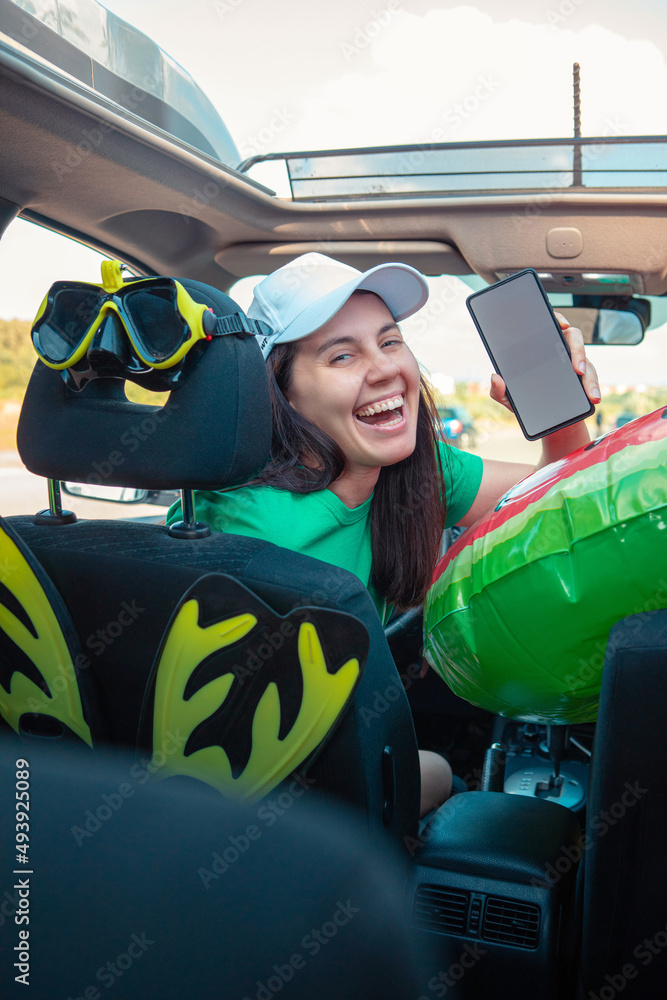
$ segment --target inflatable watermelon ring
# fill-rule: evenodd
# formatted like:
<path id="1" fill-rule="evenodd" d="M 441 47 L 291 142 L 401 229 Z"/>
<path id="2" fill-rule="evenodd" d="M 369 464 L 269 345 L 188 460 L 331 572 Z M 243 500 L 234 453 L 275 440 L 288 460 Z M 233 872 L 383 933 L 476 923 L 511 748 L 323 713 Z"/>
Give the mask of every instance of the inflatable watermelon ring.
<path id="1" fill-rule="evenodd" d="M 437 565 L 424 608 L 425 657 L 456 694 L 492 712 L 524 721 L 567 724 L 595 721 L 609 628 L 622 617 L 667 607 L 667 407 L 630 422 L 525 479 L 503 497 L 496 508 L 465 532 Z"/>

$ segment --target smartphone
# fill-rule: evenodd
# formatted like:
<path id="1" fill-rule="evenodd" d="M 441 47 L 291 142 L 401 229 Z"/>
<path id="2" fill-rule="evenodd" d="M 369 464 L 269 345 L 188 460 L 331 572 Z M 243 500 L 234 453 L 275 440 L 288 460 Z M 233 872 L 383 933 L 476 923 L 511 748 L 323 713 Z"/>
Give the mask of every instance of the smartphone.
<path id="1" fill-rule="evenodd" d="M 581 378 L 573 369 L 569 349 L 557 320 L 535 270 L 525 269 L 469 296 L 466 303 L 495 369 L 505 381 L 508 395 L 523 433 L 528 440 L 535 440 L 592 414 L 594 409 L 585 392 Z"/>

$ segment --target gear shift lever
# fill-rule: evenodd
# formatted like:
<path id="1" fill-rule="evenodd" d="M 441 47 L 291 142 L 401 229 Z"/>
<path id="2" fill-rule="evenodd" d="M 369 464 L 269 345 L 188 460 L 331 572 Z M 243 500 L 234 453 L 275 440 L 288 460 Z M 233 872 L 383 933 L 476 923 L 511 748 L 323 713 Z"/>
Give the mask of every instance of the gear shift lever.
<path id="1" fill-rule="evenodd" d="M 561 764 L 568 755 L 569 737 L 569 727 L 565 725 L 546 725 L 546 741 L 541 743 L 539 749 L 542 753 L 546 751 L 550 759 L 550 764 L 540 764 L 539 754 L 529 753 L 530 764 L 527 759 L 525 765 L 512 770 L 505 782 L 505 791 L 509 793 L 531 795 L 558 803 L 568 808 L 576 809 L 585 799 L 585 789 L 583 783 L 572 773 L 569 765 L 561 774 Z M 525 735 L 531 737 L 531 733 Z"/>
<path id="2" fill-rule="evenodd" d="M 506 757 L 505 751 L 500 743 L 493 743 L 486 751 L 481 782 L 481 790 L 503 792 L 504 788 Z"/>
<path id="3" fill-rule="evenodd" d="M 569 741 L 569 727 L 566 725 L 547 725 L 547 747 L 550 759 L 553 763 L 553 778 L 558 779 L 560 775 L 560 768 L 561 762 L 567 754 L 567 749 Z"/>
<path id="4" fill-rule="evenodd" d="M 548 785 L 546 788 L 538 786 L 538 793 L 546 797 L 559 796 L 563 782 L 563 778 L 560 774 L 561 763 L 566 755 L 569 732 L 567 725 L 547 725 L 546 743 L 549 756 L 552 762 L 552 772 L 549 777 Z"/>

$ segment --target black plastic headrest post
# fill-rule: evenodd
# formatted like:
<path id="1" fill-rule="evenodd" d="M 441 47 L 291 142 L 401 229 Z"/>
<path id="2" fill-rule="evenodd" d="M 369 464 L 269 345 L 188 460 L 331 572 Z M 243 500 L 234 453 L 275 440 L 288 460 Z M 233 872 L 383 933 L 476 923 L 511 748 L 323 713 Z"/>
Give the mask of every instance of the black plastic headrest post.
<path id="1" fill-rule="evenodd" d="M 197 522 L 195 519 L 195 510 L 194 491 L 189 489 L 183 489 L 181 492 L 181 504 L 183 515 L 183 520 L 174 523 L 168 528 L 168 532 L 171 536 L 176 538 L 195 539 L 207 537 L 211 534 L 209 526 L 204 522 Z"/>
<path id="2" fill-rule="evenodd" d="M 78 520 L 75 513 L 71 511 L 63 511 L 61 501 L 60 484 L 59 480 L 49 478 L 47 481 L 48 485 L 49 501 L 49 509 L 40 511 L 34 515 L 34 523 L 38 525 L 49 525 L 56 526 L 74 523 Z"/>

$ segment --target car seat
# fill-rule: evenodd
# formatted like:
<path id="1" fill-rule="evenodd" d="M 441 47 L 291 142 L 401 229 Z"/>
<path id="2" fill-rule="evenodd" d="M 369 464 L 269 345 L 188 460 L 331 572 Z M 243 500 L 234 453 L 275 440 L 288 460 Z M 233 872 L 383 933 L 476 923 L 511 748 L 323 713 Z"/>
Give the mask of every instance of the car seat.
<path id="1" fill-rule="evenodd" d="M 585 836 L 581 844 L 584 868 L 584 902 L 581 970 L 583 994 L 603 995 L 613 990 L 628 998 L 655 998 L 664 996 L 667 979 L 667 856 L 664 845 L 667 822 L 667 774 L 664 731 L 667 714 L 667 611 L 663 609 L 633 614 L 612 627 L 607 648 L 591 767 L 589 800 Z"/>
<path id="2" fill-rule="evenodd" d="M 255 807 L 223 799 L 202 784 L 180 780 L 148 784 L 128 753 L 99 751 L 94 765 L 68 747 L 17 745 L 16 737 L 0 734 L 0 793 L 4 803 L 14 800 L 17 785 L 29 784 L 30 825 L 28 863 L 6 869 L 0 913 L 0 959 L 3 969 L 3 1000 L 109 996 L 117 1000 L 203 1000 L 281 996 L 290 1000 L 365 1000 L 372 995 L 394 1000 L 417 997 L 432 971 L 405 921 L 402 893 L 402 868 L 390 843 L 363 845 L 363 823 L 339 803 L 312 800 L 278 819 L 267 805 Z M 3 845 L 15 844 L 17 812 L 13 808 L 0 811 L 0 835 Z"/>
<path id="3" fill-rule="evenodd" d="M 585 824 L 582 831 L 573 810 L 542 798 L 486 790 L 448 800 L 414 846 L 415 861 L 410 894 L 415 924 L 442 937 L 441 960 L 444 968 L 460 960 L 464 948 L 477 946 L 484 960 L 474 964 L 450 994 L 464 1000 L 488 997 L 497 1000 L 527 1000 L 537 995 L 554 1000 L 587 1000 L 617 996 L 649 1000 L 664 996 L 667 967 L 667 865 L 664 848 L 664 831 L 667 820 L 667 780 L 664 759 L 664 720 L 667 715 L 667 610 L 661 609 L 627 616 L 611 628 L 607 645 L 589 780 Z"/>
<path id="4" fill-rule="evenodd" d="M 345 571 L 257 539 L 216 533 L 194 538 L 175 538 L 165 526 L 128 521 L 70 520 L 47 515 L 10 517 L 10 525 L 53 581 L 73 621 L 94 687 L 103 741 L 125 746 L 135 746 L 152 664 L 166 629 L 185 593 L 209 574 L 223 574 L 247 588 L 277 616 L 285 616 L 306 605 L 350 614 L 364 625 L 370 641 L 365 669 L 336 731 L 306 771 L 308 787 L 348 800 L 363 811 L 372 830 L 385 829 L 401 839 L 416 828 L 419 803 L 419 769 L 417 745 L 409 707 L 370 595 L 358 579 Z M 128 402 L 119 378 L 96 378 L 79 393 L 68 391 L 61 374 L 38 361 L 28 386 L 19 423 L 18 448 L 27 469 L 52 481 L 66 480 L 151 489 L 215 489 L 244 482 L 261 468 L 268 458 L 271 424 L 268 385 L 261 353 L 252 336 L 225 336 L 208 343 L 188 376 L 161 408 Z M 183 280 L 189 294 L 221 315 L 241 312 L 233 301 L 209 285 Z M 183 735 L 171 730 L 163 738 L 177 742 Z"/>

